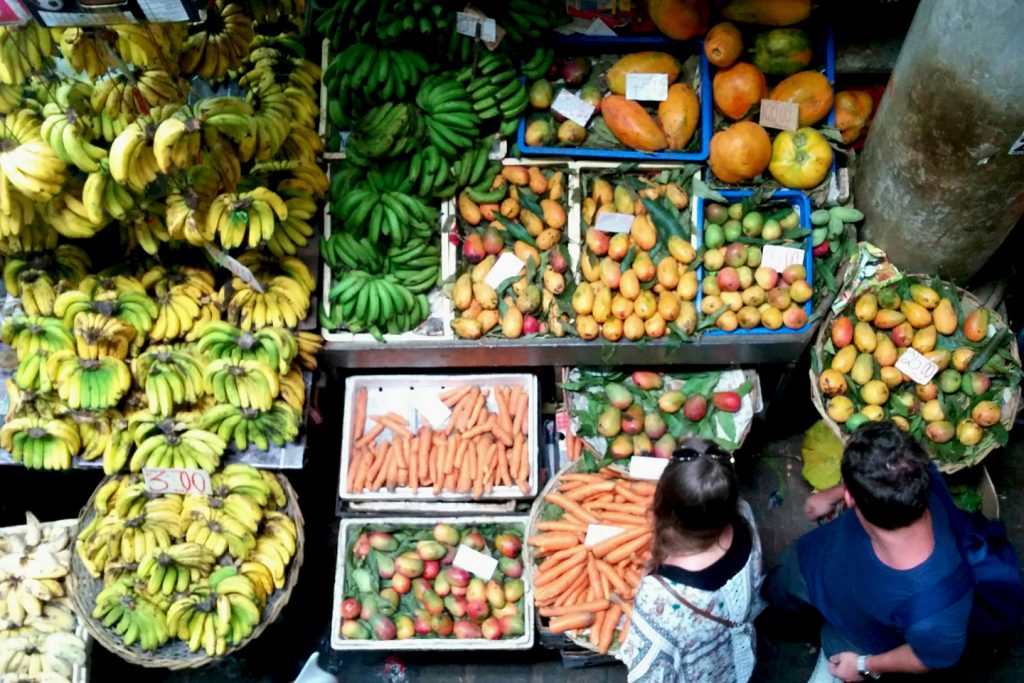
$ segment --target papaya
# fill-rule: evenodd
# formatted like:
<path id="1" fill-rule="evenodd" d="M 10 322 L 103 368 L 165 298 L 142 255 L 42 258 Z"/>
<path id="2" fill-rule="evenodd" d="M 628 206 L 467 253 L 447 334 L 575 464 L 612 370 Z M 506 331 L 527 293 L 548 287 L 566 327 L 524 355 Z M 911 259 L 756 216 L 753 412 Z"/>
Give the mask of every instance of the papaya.
<path id="1" fill-rule="evenodd" d="M 687 40 L 705 32 L 708 23 L 709 7 L 707 0 L 647 0 L 648 13 L 653 23 L 664 35 L 675 40 Z"/>
<path id="2" fill-rule="evenodd" d="M 654 51 L 644 51 L 626 55 L 618 60 L 606 73 L 610 91 L 617 95 L 625 95 L 626 91 L 627 73 L 644 73 L 648 74 L 659 73 L 667 74 L 669 84 L 673 83 L 678 79 L 681 68 L 680 62 L 670 54 Z"/>
<path id="3" fill-rule="evenodd" d="M 641 105 L 620 95 L 607 95 L 602 99 L 601 115 L 605 123 L 618 140 L 627 146 L 638 150 L 652 152 L 663 150 L 669 145 L 665 135 L 651 116 Z"/>
<path id="4" fill-rule="evenodd" d="M 788 26 L 807 19 L 811 13 L 811 0 L 730 0 L 722 10 L 723 16 L 734 22 L 761 24 L 773 26 Z"/>
<path id="5" fill-rule="evenodd" d="M 869 123 L 873 107 L 873 101 L 871 95 L 865 91 L 852 90 L 854 91 L 843 91 L 836 94 L 834 99 L 835 111 L 835 127 L 842 133 L 843 141 L 848 144 L 857 140 L 861 135 L 864 129 Z"/>
<path id="6" fill-rule="evenodd" d="M 786 187 L 796 189 L 812 189 L 823 181 L 829 173 L 833 158 L 832 149 L 827 140 L 821 133 L 812 128 L 800 128 L 795 131 L 783 131 L 778 134 L 772 144 L 772 151 L 770 157 L 770 170 L 775 179 Z"/>
<path id="7" fill-rule="evenodd" d="M 718 71 L 713 80 L 712 88 L 713 100 L 716 107 L 727 119 L 738 120 L 749 117 L 754 107 L 767 96 L 768 91 L 765 76 L 753 64 L 746 62 L 739 62 L 728 68 Z"/>
<path id="8" fill-rule="evenodd" d="M 833 89 L 827 78 L 822 73 L 815 71 L 801 71 L 788 77 L 775 86 L 771 93 L 770 98 L 774 100 L 793 102 L 799 106 L 799 117 L 798 126 L 803 127 L 812 126 L 826 117 L 832 107 L 833 101 Z"/>
<path id="9" fill-rule="evenodd" d="M 711 139 L 709 162 L 712 170 L 719 179 L 727 183 L 740 183 L 754 178 L 762 173 L 767 167 L 772 155 L 772 143 L 766 131 L 759 124 L 748 121 L 741 121 L 715 134 Z"/>
<path id="10" fill-rule="evenodd" d="M 682 150 L 686 148 L 696 129 L 699 119 L 699 101 L 694 91 L 684 83 L 677 83 L 669 86 L 667 99 L 659 104 L 657 114 L 659 124 L 665 135 L 670 150 Z"/>
<path id="11" fill-rule="evenodd" d="M 813 54 L 810 40 L 805 32 L 799 29 L 782 28 L 760 33 L 755 39 L 753 64 L 765 74 L 788 76 L 804 69 L 810 64 Z"/>
<path id="12" fill-rule="evenodd" d="M 743 49 L 742 35 L 736 25 L 730 22 L 722 22 L 711 28 L 704 41 L 704 52 L 709 62 L 718 68 L 727 68 L 733 65 L 742 53 Z"/>

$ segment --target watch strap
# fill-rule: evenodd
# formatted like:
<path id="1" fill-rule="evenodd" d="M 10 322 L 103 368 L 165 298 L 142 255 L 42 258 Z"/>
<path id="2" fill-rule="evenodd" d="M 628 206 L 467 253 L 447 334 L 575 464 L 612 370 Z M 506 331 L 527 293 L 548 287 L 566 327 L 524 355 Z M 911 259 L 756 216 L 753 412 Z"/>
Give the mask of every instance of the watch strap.
<path id="1" fill-rule="evenodd" d="M 879 680 L 880 675 L 872 673 L 867 666 L 868 655 L 859 655 L 857 661 L 857 666 L 858 674 L 869 677 L 875 680 Z"/>

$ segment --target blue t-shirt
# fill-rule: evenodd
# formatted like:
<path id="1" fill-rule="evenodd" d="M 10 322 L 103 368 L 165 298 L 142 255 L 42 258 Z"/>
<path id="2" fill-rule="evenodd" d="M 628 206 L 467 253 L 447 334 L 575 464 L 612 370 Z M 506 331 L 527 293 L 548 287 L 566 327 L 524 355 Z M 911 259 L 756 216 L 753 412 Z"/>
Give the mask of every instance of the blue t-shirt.
<path id="1" fill-rule="evenodd" d="M 811 604 L 820 612 L 826 623 L 822 638 L 826 654 L 831 655 L 845 648 L 844 639 L 861 654 L 880 654 L 908 643 L 918 658 L 929 668 L 946 668 L 958 662 L 966 643 L 967 625 L 972 605 L 973 591 L 943 611 L 913 624 L 904 633 L 895 626 L 891 616 L 895 608 L 907 598 L 934 584 L 955 571 L 962 561 L 945 509 L 933 490 L 945 484 L 933 467 L 931 482 L 933 491 L 929 500 L 935 543 L 933 552 L 921 565 L 908 570 L 897 570 L 884 565 L 875 554 L 868 535 L 852 510 L 843 513 L 838 519 L 803 536 L 796 542 L 801 573 L 807 585 Z"/>

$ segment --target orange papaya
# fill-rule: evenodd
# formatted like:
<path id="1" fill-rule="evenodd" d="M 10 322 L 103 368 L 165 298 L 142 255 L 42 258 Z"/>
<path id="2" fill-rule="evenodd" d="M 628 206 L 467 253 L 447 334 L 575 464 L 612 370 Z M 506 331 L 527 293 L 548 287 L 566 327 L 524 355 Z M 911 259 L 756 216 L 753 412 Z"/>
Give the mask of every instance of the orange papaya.
<path id="1" fill-rule="evenodd" d="M 807 19 L 811 13 L 811 0 L 731 0 L 722 8 L 722 13 L 725 18 L 735 22 L 760 24 L 774 26 L 788 26 Z"/>
<path id="2" fill-rule="evenodd" d="M 759 124 L 749 121 L 741 121 L 715 134 L 711 139 L 709 163 L 716 177 L 727 183 L 741 183 L 752 179 L 761 174 L 768 166 L 772 153 L 772 143 L 766 131 Z"/>
<path id="3" fill-rule="evenodd" d="M 865 91 L 853 90 L 838 92 L 834 98 L 835 112 L 835 126 L 842 134 L 844 142 L 851 143 L 858 139 L 869 122 L 872 114 L 873 102 L 871 95 Z"/>
<path id="4" fill-rule="evenodd" d="M 681 68 L 679 61 L 673 56 L 663 52 L 651 51 L 644 51 L 626 55 L 618 60 L 606 73 L 610 91 L 614 94 L 623 96 L 626 92 L 627 73 L 667 73 L 669 85 L 673 83 L 678 79 Z"/>
<path id="5" fill-rule="evenodd" d="M 711 28 L 704 41 L 704 49 L 706 57 L 711 64 L 720 68 L 726 68 L 733 65 L 741 55 L 743 50 L 742 36 L 736 25 L 730 22 L 722 22 Z"/>
<path id="6" fill-rule="evenodd" d="M 799 106 L 799 127 L 812 126 L 826 117 L 831 109 L 833 102 L 833 89 L 827 78 L 822 73 L 815 71 L 802 71 L 788 77 L 775 86 L 770 95 L 770 99 L 795 103 Z"/>
<path id="7" fill-rule="evenodd" d="M 685 149 L 693 135 L 699 121 L 699 103 L 695 92 L 688 86 L 682 83 L 676 83 L 669 87 L 667 99 L 661 102 L 658 107 L 658 122 L 666 137 L 668 150 L 681 150 Z"/>
<path id="8" fill-rule="evenodd" d="M 664 35 L 676 40 L 687 40 L 705 32 L 707 28 L 709 12 L 709 6 L 707 0 L 647 0 L 648 13 L 653 23 Z"/>
<path id="9" fill-rule="evenodd" d="M 603 98 L 600 113 L 609 130 L 626 146 L 639 150 L 653 152 L 663 150 L 669 145 L 665 135 L 651 116 L 638 102 L 627 99 L 620 95 L 608 95 Z"/>
<path id="10" fill-rule="evenodd" d="M 712 95 L 716 107 L 727 119 L 738 120 L 748 117 L 763 98 L 767 97 L 767 83 L 763 74 L 753 65 L 747 62 L 739 62 L 728 68 L 718 71 L 713 80 Z"/>

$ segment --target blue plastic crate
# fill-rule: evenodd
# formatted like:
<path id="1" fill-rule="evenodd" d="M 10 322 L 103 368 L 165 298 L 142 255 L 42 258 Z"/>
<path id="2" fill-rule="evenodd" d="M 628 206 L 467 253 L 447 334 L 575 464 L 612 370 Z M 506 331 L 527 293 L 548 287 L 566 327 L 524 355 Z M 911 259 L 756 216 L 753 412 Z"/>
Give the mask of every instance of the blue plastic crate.
<path id="1" fill-rule="evenodd" d="M 809 321 L 799 329 L 791 329 L 783 326 L 775 331 L 761 326 L 749 330 L 740 327 L 730 333 L 716 328 L 703 333 L 709 335 L 746 335 L 801 334 L 806 333 L 811 328 L 810 319 L 812 312 L 812 299 L 804 303 L 804 309 Z M 811 208 L 809 199 L 802 191 L 782 189 L 775 192 L 768 201 L 784 201 L 798 208 L 800 216 L 800 227 L 811 230 L 810 218 Z M 698 196 L 696 214 L 696 231 L 698 249 L 703 243 L 704 206 L 710 200 Z M 805 240 L 805 255 L 804 266 L 806 270 L 808 283 L 813 287 L 813 257 L 811 237 L 809 233 Z M 754 195 L 754 190 L 721 190 L 720 194 L 732 203 Z M 698 290 L 696 305 L 699 312 L 703 296 L 703 288 L 704 268 L 702 264 L 697 270 Z"/>
<path id="2" fill-rule="evenodd" d="M 610 54 L 627 53 L 645 50 L 659 50 L 675 54 L 683 52 L 687 55 L 695 53 L 700 55 L 700 84 L 697 93 L 700 104 L 700 124 L 694 135 L 699 135 L 700 145 L 695 152 L 659 152 L 653 153 L 631 150 L 588 148 L 584 146 L 529 146 L 524 142 L 528 117 L 535 112 L 526 113 L 520 120 L 517 136 L 518 147 L 522 156 L 546 156 L 650 162 L 664 161 L 668 162 L 705 161 L 708 157 L 713 124 L 713 115 L 709 64 L 703 52 L 703 40 L 675 41 L 659 36 L 645 36 L 629 37 L 579 36 L 562 36 L 555 43 L 556 50 L 577 49 L 592 52 L 602 52 Z"/>

